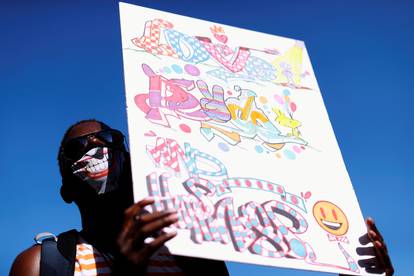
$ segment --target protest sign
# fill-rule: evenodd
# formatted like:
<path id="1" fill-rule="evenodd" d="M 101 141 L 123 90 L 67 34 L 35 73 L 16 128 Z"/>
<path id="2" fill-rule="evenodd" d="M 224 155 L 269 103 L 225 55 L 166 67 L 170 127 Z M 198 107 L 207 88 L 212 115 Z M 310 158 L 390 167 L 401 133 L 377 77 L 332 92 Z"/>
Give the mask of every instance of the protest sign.
<path id="1" fill-rule="evenodd" d="M 181 255 L 266 265 L 351 274 L 363 273 L 357 262 L 358 257 L 355 252 L 359 237 L 366 231 L 362 215 L 329 120 L 304 43 L 297 40 L 251 31 L 127 4 L 120 3 L 123 56 L 130 145 L 135 201 L 150 196 L 156 200 L 152 210 L 178 209 L 177 237 L 166 243 L 171 253 Z"/>

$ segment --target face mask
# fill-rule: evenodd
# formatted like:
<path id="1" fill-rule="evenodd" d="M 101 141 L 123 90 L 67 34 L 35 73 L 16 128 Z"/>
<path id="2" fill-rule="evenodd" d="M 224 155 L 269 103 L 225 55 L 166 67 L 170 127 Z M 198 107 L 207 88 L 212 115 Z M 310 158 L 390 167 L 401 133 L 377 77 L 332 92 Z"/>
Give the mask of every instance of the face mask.
<path id="1" fill-rule="evenodd" d="M 89 184 L 98 194 L 102 194 L 116 190 L 119 185 L 118 181 L 122 171 L 122 166 L 124 162 L 124 153 L 120 151 L 110 149 L 106 147 L 96 147 L 91 149 L 86 153 L 77 161 L 71 166 L 73 173 L 83 181 Z"/>

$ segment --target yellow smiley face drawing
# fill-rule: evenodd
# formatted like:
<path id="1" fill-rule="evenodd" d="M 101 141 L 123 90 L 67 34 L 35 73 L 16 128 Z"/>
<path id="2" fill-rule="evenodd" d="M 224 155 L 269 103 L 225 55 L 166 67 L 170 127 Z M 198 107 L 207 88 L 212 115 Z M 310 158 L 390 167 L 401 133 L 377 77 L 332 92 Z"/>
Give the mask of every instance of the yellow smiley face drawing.
<path id="1" fill-rule="evenodd" d="M 349 226 L 347 218 L 343 211 L 339 207 L 332 203 L 327 201 L 318 201 L 313 208 L 313 213 L 314 217 L 319 225 L 326 231 L 336 236 L 341 236 L 346 234 L 348 230 Z"/>

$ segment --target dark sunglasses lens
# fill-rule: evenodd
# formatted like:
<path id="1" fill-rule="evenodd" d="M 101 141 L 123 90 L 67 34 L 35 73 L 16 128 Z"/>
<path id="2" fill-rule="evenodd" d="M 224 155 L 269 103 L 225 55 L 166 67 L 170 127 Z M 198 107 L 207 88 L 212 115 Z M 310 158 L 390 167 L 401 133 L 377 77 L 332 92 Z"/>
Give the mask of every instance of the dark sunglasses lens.
<path id="1" fill-rule="evenodd" d="M 64 146 L 63 152 L 64 156 L 70 159 L 75 160 L 79 159 L 85 152 L 88 147 L 89 142 L 88 140 L 88 136 L 93 136 L 97 138 L 109 146 L 118 146 L 122 145 L 124 138 L 123 134 L 116 130 L 104 130 L 99 132 L 82 137 L 75 138 L 68 141 Z"/>
<path id="2" fill-rule="evenodd" d="M 64 152 L 63 152 L 66 157 L 72 159 L 76 159 L 81 156 L 78 155 L 82 154 L 87 145 L 87 139 L 84 137 L 77 137 L 79 138 L 75 138 L 68 141 L 64 147 Z"/>
<path id="3" fill-rule="evenodd" d="M 105 130 L 107 131 L 102 131 L 98 133 L 95 135 L 98 139 L 102 140 L 110 145 L 118 145 L 122 144 L 123 140 L 123 135 L 119 131 L 113 130 Z"/>

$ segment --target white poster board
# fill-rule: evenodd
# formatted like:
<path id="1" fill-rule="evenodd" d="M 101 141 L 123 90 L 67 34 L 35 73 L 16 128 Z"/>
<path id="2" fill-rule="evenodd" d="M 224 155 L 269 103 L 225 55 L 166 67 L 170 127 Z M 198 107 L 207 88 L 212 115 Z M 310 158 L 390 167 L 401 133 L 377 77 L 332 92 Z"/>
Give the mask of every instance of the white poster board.
<path id="1" fill-rule="evenodd" d="M 348 175 L 323 102 L 304 43 L 297 40 L 246 30 L 132 5 L 120 3 L 123 55 L 129 132 L 135 201 L 150 196 L 156 199 L 154 210 L 175 209 L 179 211 L 178 236 L 166 244 L 173 254 L 265 265 L 351 274 L 360 274 L 364 272 L 357 264 L 358 257 L 355 252 L 359 238 L 366 230 L 361 212 Z"/>

